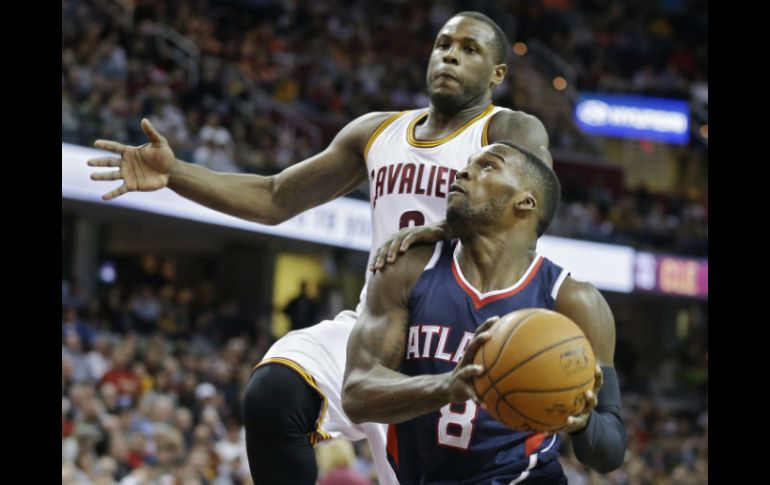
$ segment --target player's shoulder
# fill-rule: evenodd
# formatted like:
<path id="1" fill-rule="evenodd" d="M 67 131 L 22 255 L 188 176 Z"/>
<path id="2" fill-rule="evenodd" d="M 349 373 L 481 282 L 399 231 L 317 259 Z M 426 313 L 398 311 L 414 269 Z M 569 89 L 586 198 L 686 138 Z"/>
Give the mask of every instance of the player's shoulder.
<path id="1" fill-rule="evenodd" d="M 543 123 L 534 115 L 520 111 L 504 108 L 495 113 L 489 124 L 488 133 L 488 139 L 490 143 L 507 140 L 517 142 L 538 156 L 549 166 L 553 165 L 552 158 L 548 149 L 549 141 L 548 134 Z"/>
<path id="2" fill-rule="evenodd" d="M 402 285 L 411 286 L 416 282 L 433 256 L 440 243 L 426 245 L 416 245 L 409 248 L 406 252 L 402 254 L 392 263 L 386 265 L 383 269 L 378 272 L 380 278 L 395 285 Z M 445 240 L 442 244 L 448 244 Z"/>
<path id="3" fill-rule="evenodd" d="M 349 126 L 369 130 L 373 132 L 377 127 L 388 119 L 401 113 L 403 113 L 398 111 L 376 111 L 367 113 L 358 117 L 349 123 Z"/>
<path id="4" fill-rule="evenodd" d="M 567 276 L 561 286 L 557 297 L 557 301 L 570 302 L 574 302 L 587 299 L 594 296 L 599 293 L 597 288 L 589 282 L 578 280 L 570 276 Z"/>
<path id="5" fill-rule="evenodd" d="M 529 113 L 508 108 L 503 107 L 494 114 L 490 122 L 490 135 L 494 132 L 498 132 L 505 134 L 511 130 L 519 130 L 523 129 L 532 130 L 545 130 L 543 123 L 535 116 Z"/>
<path id="6" fill-rule="evenodd" d="M 362 153 L 366 144 L 378 128 L 389 119 L 399 114 L 401 112 L 391 111 L 378 111 L 364 114 L 349 122 L 340 132 L 337 137 L 338 142 L 351 144 L 358 148 Z"/>
<path id="7" fill-rule="evenodd" d="M 439 244 L 447 244 L 446 240 L 435 244 L 423 244 L 412 246 L 404 253 L 399 256 L 394 262 L 386 266 L 385 268 L 391 267 L 395 270 L 405 273 L 420 273 L 430 260 Z"/>
<path id="8" fill-rule="evenodd" d="M 612 323 L 612 315 L 606 300 L 599 290 L 594 285 L 589 282 L 581 281 L 568 276 L 564 281 L 560 288 L 556 299 L 555 306 L 556 311 L 572 317 L 575 316 L 579 318 L 572 318 L 580 324 L 579 319 L 594 325 L 600 325 L 604 319 Z"/>

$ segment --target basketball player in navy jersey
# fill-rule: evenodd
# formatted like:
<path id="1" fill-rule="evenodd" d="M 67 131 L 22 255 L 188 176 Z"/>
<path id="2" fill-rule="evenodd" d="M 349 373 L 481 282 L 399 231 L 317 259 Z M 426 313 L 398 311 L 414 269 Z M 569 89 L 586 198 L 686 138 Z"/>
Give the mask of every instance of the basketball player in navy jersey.
<path id="1" fill-rule="evenodd" d="M 152 191 L 167 187 L 180 195 L 218 211 L 264 224 L 278 224 L 304 211 L 348 193 L 368 180 L 371 187 L 373 233 L 372 248 L 377 248 L 402 227 L 425 224 L 427 238 L 448 237 L 447 225 L 438 223 L 444 218 L 448 188 L 471 154 L 493 141 L 504 139 L 517 141 L 551 165 L 547 134 L 540 120 L 528 114 L 491 105 L 492 91 L 505 77 L 510 44 L 497 23 L 477 12 L 463 12 L 451 17 L 438 33 L 429 61 L 426 78 L 430 107 L 402 112 L 376 112 L 363 115 L 343 128 L 324 151 L 273 176 L 219 173 L 176 159 L 166 139 L 145 119 L 141 125 L 150 142 L 137 148 L 106 140 L 97 140 L 95 146 L 119 154 L 121 158 L 98 158 L 88 161 L 90 166 L 119 168 L 115 171 L 92 174 L 93 180 L 124 182 L 103 196 L 106 201 L 131 191 Z M 368 438 L 381 485 L 396 482 L 385 458 L 385 426 L 369 423 L 353 424 L 343 412 L 340 398 L 347 340 L 358 313 L 346 310 L 330 320 L 288 334 L 273 345 L 254 372 L 242 403 L 249 463 L 256 484 L 307 484 L 316 482 L 317 470 L 312 446 L 319 440 L 340 436 L 353 440 Z M 369 260 L 374 263 L 374 249 Z"/>
<path id="2" fill-rule="evenodd" d="M 572 432 L 577 459 L 600 472 L 606 473 L 622 465 L 627 440 L 620 413 L 620 391 L 613 365 L 615 332 L 613 316 L 603 296 L 591 284 L 573 280 L 566 271 L 536 253 L 536 242 L 552 221 L 561 193 L 556 175 L 542 160 L 518 144 L 498 142 L 474 155 L 449 190 L 447 220 L 458 239 L 415 247 L 369 280 L 366 301 L 348 343 L 348 356 L 343 391 L 343 406 L 351 420 L 390 423 L 387 448 L 390 462 L 402 484 L 501 484 L 506 483 L 565 484 L 567 480 L 558 461 L 559 435 L 512 431 L 485 412 L 473 390 L 472 378 L 483 373 L 481 366 L 472 364 L 475 351 L 490 337 L 487 331 L 498 317 L 523 308 L 542 307 L 563 313 L 581 326 L 596 354 L 598 398 L 593 390 L 586 393 L 587 406 L 579 415 L 570 417 L 565 431 Z"/>

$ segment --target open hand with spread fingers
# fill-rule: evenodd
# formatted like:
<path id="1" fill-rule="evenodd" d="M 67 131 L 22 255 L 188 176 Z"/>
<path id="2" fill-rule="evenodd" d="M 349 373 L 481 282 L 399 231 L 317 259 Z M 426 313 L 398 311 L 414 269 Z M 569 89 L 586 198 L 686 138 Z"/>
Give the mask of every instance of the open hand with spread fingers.
<path id="1" fill-rule="evenodd" d="M 167 186 L 170 175 L 176 163 L 176 159 L 165 137 L 158 133 L 147 119 L 143 119 L 140 125 L 150 142 L 138 147 L 124 145 L 115 141 L 105 140 L 98 140 L 94 143 L 96 148 L 105 150 L 118 154 L 121 158 L 107 157 L 96 158 L 88 160 L 88 165 L 92 167 L 117 167 L 118 170 L 106 172 L 95 172 L 91 174 L 91 180 L 106 181 L 123 180 L 123 184 L 119 187 L 102 195 L 103 200 L 110 200 L 131 191 L 141 191 L 146 192 L 158 190 Z"/>

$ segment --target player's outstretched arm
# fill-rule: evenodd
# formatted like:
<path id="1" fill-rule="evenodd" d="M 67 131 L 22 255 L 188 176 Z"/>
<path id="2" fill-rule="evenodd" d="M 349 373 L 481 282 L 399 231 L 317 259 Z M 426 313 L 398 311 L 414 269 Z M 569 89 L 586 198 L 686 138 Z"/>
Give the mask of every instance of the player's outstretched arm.
<path id="1" fill-rule="evenodd" d="M 627 437 L 621 414 L 621 400 L 618 378 L 614 368 L 615 332 L 615 325 L 611 310 L 603 296 L 593 285 L 567 278 L 558 293 L 555 310 L 569 317 L 582 329 L 593 348 L 597 362 L 597 375 L 594 390 L 586 392 L 586 408 L 580 415 L 569 418 L 569 425 L 563 430 L 571 433 L 575 454 L 579 461 L 601 473 L 607 473 L 620 467 L 623 463 L 627 442 Z"/>
<path id="2" fill-rule="evenodd" d="M 92 179 L 102 181 L 122 180 L 124 184 L 102 196 L 106 201 L 131 191 L 152 191 L 167 187 L 185 197 L 210 208 L 241 218 L 265 224 L 278 224 L 304 211 L 350 192 L 366 180 L 367 175 L 362 153 L 369 137 L 377 127 L 391 113 L 370 113 L 353 121 L 341 130 L 327 148 L 317 155 L 289 167 L 278 174 L 272 176 L 220 173 L 176 159 L 167 141 L 146 119 L 142 121 L 142 127 L 150 142 L 137 148 L 112 141 L 98 140 L 94 146 L 116 153 L 121 158 L 107 157 L 88 160 L 89 167 L 116 167 L 117 171 L 92 173 Z"/>

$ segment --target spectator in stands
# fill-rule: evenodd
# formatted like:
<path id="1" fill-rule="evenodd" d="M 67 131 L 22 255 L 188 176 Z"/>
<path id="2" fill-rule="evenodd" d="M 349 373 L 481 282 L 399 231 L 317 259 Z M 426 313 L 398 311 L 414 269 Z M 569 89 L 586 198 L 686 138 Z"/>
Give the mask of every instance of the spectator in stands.
<path id="1" fill-rule="evenodd" d="M 300 285 L 300 290 L 299 294 L 288 302 L 283 311 L 289 318 L 291 322 L 291 329 L 294 330 L 304 328 L 317 322 L 318 302 L 314 299 L 310 297 L 308 290 L 308 285 L 306 281 L 302 281 Z"/>

